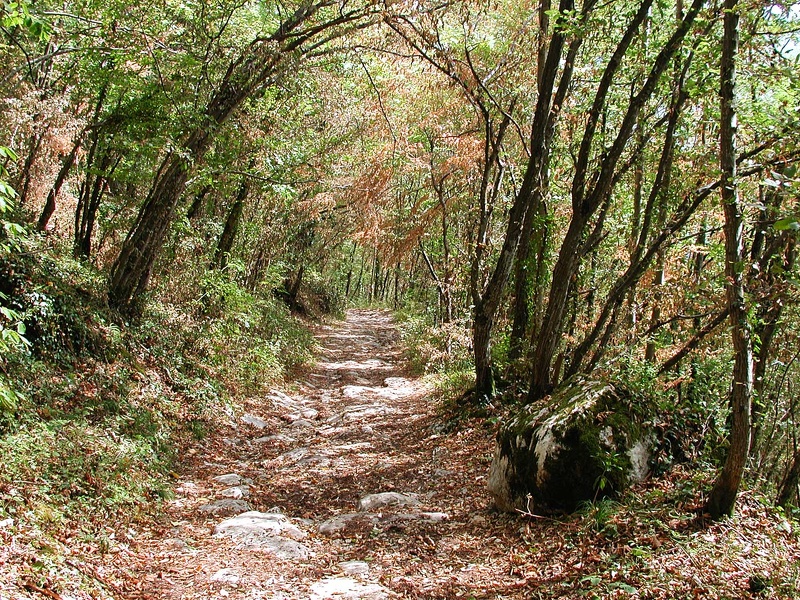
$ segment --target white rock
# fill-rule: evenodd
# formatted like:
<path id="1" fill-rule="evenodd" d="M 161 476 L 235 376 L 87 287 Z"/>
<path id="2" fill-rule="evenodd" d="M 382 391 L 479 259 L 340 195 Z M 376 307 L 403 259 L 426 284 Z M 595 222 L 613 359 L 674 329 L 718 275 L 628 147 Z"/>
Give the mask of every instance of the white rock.
<path id="1" fill-rule="evenodd" d="M 388 592 L 385 588 L 377 584 L 363 584 L 349 577 L 328 577 L 312 585 L 311 589 L 310 600 L 382 600 L 389 597 Z"/>
<path id="2" fill-rule="evenodd" d="M 254 427 L 258 429 L 263 429 L 268 427 L 269 423 L 261 418 L 250 414 L 246 414 L 241 417 L 241 421 Z"/>
<path id="3" fill-rule="evenodd" d="M 231 487 L 219 492 L 219 495 L 224 498 L 240 499 L 244 497 L 248 497 L 250 494 L 250 489 L 248 485 L 243 485 Z"/>
<path id="4" fill-rule="evenodd" d="M 358 510 L 362 512 L 368 512 L 386 506 L 399 506 L 418 505 L 419 503 L 415 495 L 409 494 L 404 494 L 396 492 L 381 492 L 383 493 L 371 494 L 362 497 L 359 502 Z"/>
<path id="5" fill-rule="evenodd" d="M 211 576 L 210 581 L 219 583 L 223 583 L 233 585 L 237 584 L 240 580 L 240 577 L 236 571 L 230 568 L 225 568 L 218 571 L 213 575 Z"/>
<path id="6" fill-rule="evenodd" d="M 254 439 L 253 442 L 261 444 L 264 443 L 275 442 L 288 443 L 286 444 L 295 442 L 295 438 L 281 434 L 274 435 L 266 436 Z"/>
<path id="7" fill-rule="evenodd" d="M 285 515 L 278 513 L 264 513 L 256 511 L 249 511 L 219 523 L 215 528 L 215 533 L 218 537 L 224 535 L 235 538 L 282 536 L 297 540 L 304 538 L 307 534 L 291 523 Z"/>
<path id="8" fill-rule="evenodd" d="M 346 561 L 338 564 L 338 565 L 346 575 L 365 575 L 369 573 L 370 568 L 368 563 L 363 561 Z"/>

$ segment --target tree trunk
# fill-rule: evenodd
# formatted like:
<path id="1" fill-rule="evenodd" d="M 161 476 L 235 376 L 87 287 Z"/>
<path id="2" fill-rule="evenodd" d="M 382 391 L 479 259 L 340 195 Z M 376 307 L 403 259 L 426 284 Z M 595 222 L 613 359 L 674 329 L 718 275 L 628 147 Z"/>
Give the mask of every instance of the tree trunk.
<path id="1" fill-rule="evenodd" d="M 580 215 L 575 215 L 565 236 L 554 270 L 547 307 L 532 359 L 532 375 L 528 398 L 531 403 L 549 394 L 553 387 L 551 368 L 553 358 L 560 342 L 565 310 L 573 279 L 579 264 L 579 249 L 586 223 L 586 219 L 579 219 Z"/>
<path id="2" fill-rule="evenodd" d="M 753 386 L 753 352 L 750 327 L 748 323 L 742 267 L 745 261 L 744 242 L 744 220 L 743 207 L 738 198 L 736 183 L 735 139 L 736 135 L 736 116 L 734 102 L 735 78 L 735 61 L 738 48 L 738 23 L 737 0 L 724 0 L 724 33 L 722 50 L 720 95 L 721 107 L 720 134 L 720 167 L 723 181 L 721 196 L 724 211 L 726 293 L 729 310 L 734 356 L 733 378 L 730 403 L 732 412 L 729 450 L 724 466 L 716 481 L 706 504 L 706 510 L 714 521 L 732 513 L 739 487 L 744 471 L 750 444 L 750 416 Z"/>
<path id="3" fill-rule="evenodd" d="M 232 62 L 206 107 L 201 122 L 186 138 L 182 150 L 169 153 L 161 164 L 149 193 L 110 272 L 108 297 L 110 306 L 125 314 L 134 315 L 138 312 L 141 297 L 147 287 L 154 263 L 166 239 L 180 198 L 184 190 L 192 167 L 202 161 L 218 129 L 243 102 L 273 81 L 288 63 L 296 66 L 296 59 L 304 55 L 304 44 L 309 43 L 308 50 L 315 47 L 311 40 L 317 41 L 324 36 L 330 40 L 345 29 L 332 29 L 362 19 L 371 9 L 358 7 L 340 11 L 328 21 L 309 23 L 305 30 L 301 28 L 316 15 L 324 3 L 305 3 L 279 24 L 272 35 L 256 39 Z"/>
<path id="4" fill-rule="evenodd" d="M 798 489 L 798 485 L 800 482 L 800 449 L 795 451 L 791 467 L 782 483 L 777 497 L 776 504 L 786 509 L 793 498 L 797 497 Z"/>
<path id="5" fill-rule="evenodd" d="M 245 202 L 249 189 L 247 178 L 243 177 L 235 200 L 227 216 L 222 234 L 220 236 L 210 268 L 223 269 L 227 266 L 229 255 L 232 249 L 242 216 Z"/>
<path id="6" fill-rule="evenodd" d="M 44 207 L 37 223 L 37 229 L 40 231 L 45 231 L 49 225 L 49 221 L 53 214 L 56 208 L 56 202 L 61 189 L 71 169 L 75 165 L 76 158 L 81 146 L 83 137 L 83 131 L 78 136 L 69 154 L 64 158 L 61 168 L 51 189 L 48 194 Z"/>
<path id="7" fill-rule="evenodd" d="M 84 193 L 80 199 L 76 211 L 76 226 L 73 253 L 75 258 L 88 259 L 91 254 L 93 233 L 98 210 L 107 186 L 108 180 L 113 174 L 121 160 L 122 156 L 113 157 L 110 150 L 106 149 L 100 159 L 100 164 L 96 167 L 99 171 L 94 177 L 91 189 L 88 185 L 90 179 L 87 177 Z"/>
<path id="8" fill-rule="evenodd" d="M 544 189 L 536 191 L 531 207 L 527 213 L 517 253 L 514 277 L 514 301 L 512 327 L 510 337 L 509 359 L 513 361 L 521 359 L 524 354 L 526 341 L 529 337 L 531 311 L 536 310 L 536 302 L 532 302 L 532 287 L 535 287 L 534 300 L 541 297 L 538 289 L 540 284 L 539 277 L 548 236 L 547 209 L 544 198 L 548 184 L 548 176 L 546 172 L 543 176 L 542 185 Z"/>
<path id="9" fill-rule="evenodd" d="M 26 203 L 28 199 L 29 189 L 32 176 L 33 166 L 40 150 L 44 135 L 37 132 L 32 136 L 29 151 L 22 170 L 19 175 L 17 184 L 15 188 L 20 191 L 17 202 L 19 207 L 23 207 Z M 40 120 L 35 117 L 34 123 Z"/>
<path id="10" fill-rule="evenodd" d="M 486 402 L 495 395 L 495 381 L 491 358 L 491 333 L 493 325 L 493 315 L 475 311 L 473 329 L 473 345 L 475 372 L 475 400 L 479 403 Z"/>
<path id="11" fill-rule="evenodd" d="M 194 220 L 203 215 L 204 202 L 206 197 L 212 188 L 212 184 L 205 184 L 198 192 L 195 196 L 193 201 L 187 213 L 187 218 L 190 220 Z"/>

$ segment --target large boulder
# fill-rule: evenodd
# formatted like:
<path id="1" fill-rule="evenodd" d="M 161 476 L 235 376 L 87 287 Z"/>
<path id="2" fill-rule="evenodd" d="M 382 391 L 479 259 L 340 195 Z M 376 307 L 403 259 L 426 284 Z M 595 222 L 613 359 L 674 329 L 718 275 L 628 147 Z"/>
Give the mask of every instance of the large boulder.
<path id="1" fill-rule="evenodd" d="M 620 494 L 631 482 L 641 480 L 649 474 L 649 461 L 655 438 L 647 424 L 649 411 L 638 403 L 634 404 L 628 395 L 607 381 L 584 378 L 572 378 L 544 401 L 520 409 L 499 429 L 494 458 L 490 470 L 488 486 L 498 508 L 511 512 L 574 511 L 582 502 Z"/>

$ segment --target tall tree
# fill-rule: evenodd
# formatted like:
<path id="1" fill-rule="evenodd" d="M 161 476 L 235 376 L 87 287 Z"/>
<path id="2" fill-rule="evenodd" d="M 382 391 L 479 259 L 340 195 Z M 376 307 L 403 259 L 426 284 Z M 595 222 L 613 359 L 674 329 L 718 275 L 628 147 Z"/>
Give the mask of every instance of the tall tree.
<path id="1" fill-rule="evenodd" d="M 135 314 L 141 296 L 148 286 L 153 265 L 164 243 L 180 199 L 194 164 L 202 160 L 211 146 L 217 131 L 244 102 L 277 81 L 304 58 L 320 53 L 328 42 L 359 26 L 365 26 L 375 11 L 371 3 L 350 6 L 346 1 L 320 0 L 302 2 L 290 16 L 283 18 L 270 35 L 257 37 L 232 61 L 202 113 L 202 120 L 186 137 L 181 149 L 169 152 L 158 169 L 149 193 L 133 225 L 111 270 L 109 281 L 109 304 L 124 313 Z"/>
<path id="2" fill-rule="evenodd" d="M 744 229 L 745 221 L 744 207 L 739 198 L 736 179 L 736 115 L 735 98 L 736 62 L 739 39 L 739 13 L 738 0 L 724 0 L 722 53 L 720 71 L 720 142 L 719 161 L 722 178 L 721 197 L 724 215 L 726 295 L 734 355 L 733 379 L 730 396 L 730 404 L 732 413 L 729 449 L 725 463 L 708 498 L 706 509 L 713 519 L 732 514 L 750 447 L 750 419 L 753 388 L 753 347 L 744 287 L 745 263 Z"/>
<path id="3" fill-rule="evenodd" d="M 617 168 L 632 135 L 640 113 L 654 92 L 661 78 L 704 5 L 704 0 L 695 0 L 681 22 L 653 60 L 648 75 L 637 93 L 631 95 L 612 143 L 593 164 L 592 160 L 596 147 L 598 130 L 614 79 L 640 27 L 650 10 L 651 0 L 643 0 L 629 23 L 610 58 L 597 85 L 592 106 L 584 126 L 571 187 L 572 212 L 569 225 L 562 241 L 554 269 L 542 327 L 532 357 L 532 375 L 528 400 L 535 401 L 550 392 L 558 373 L 553 373 L 552 364 L 563 333 L 567 303 L 583 257 L 600 236 L 610 196 L 619 177 Z M 594 217 L 597 221 L 591 235 L 586 236 Z"/>

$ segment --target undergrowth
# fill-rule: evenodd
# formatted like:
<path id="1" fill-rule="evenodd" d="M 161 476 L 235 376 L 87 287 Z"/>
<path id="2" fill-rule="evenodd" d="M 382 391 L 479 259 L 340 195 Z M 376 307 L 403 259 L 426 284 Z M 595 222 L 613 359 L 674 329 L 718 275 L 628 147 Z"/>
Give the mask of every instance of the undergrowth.
<path id="1" fill-rule="evenodd" d="M 0 457 L 0 545 L 14 540 L 13 555 L 0 552 L 0 574 L 46 590 L 56 580 L 64 590 L 93 584 L 80 574 L 72 583 L 63 559 L 68 547 L 85 544 L 100 552 L 111 549 L 141 517 L 157 515 L 161 499 L 169 497 L 171 474 L 181 450 L 234 411 L 237 397 L 258 394 L 290 368 L 310 357 L 311 335 L 278 301 L 253 295 L 218 273 L 204 280 L 194 302 L 168 302 L 152 297 L 138 324 L 127 324 L 105 306 L 105 277 L 92 266 L 67 258 L 57 240 L 27 236 L 16 250 L 0 253 L 0 301 L 3 348 L 0 357 Z"/>

